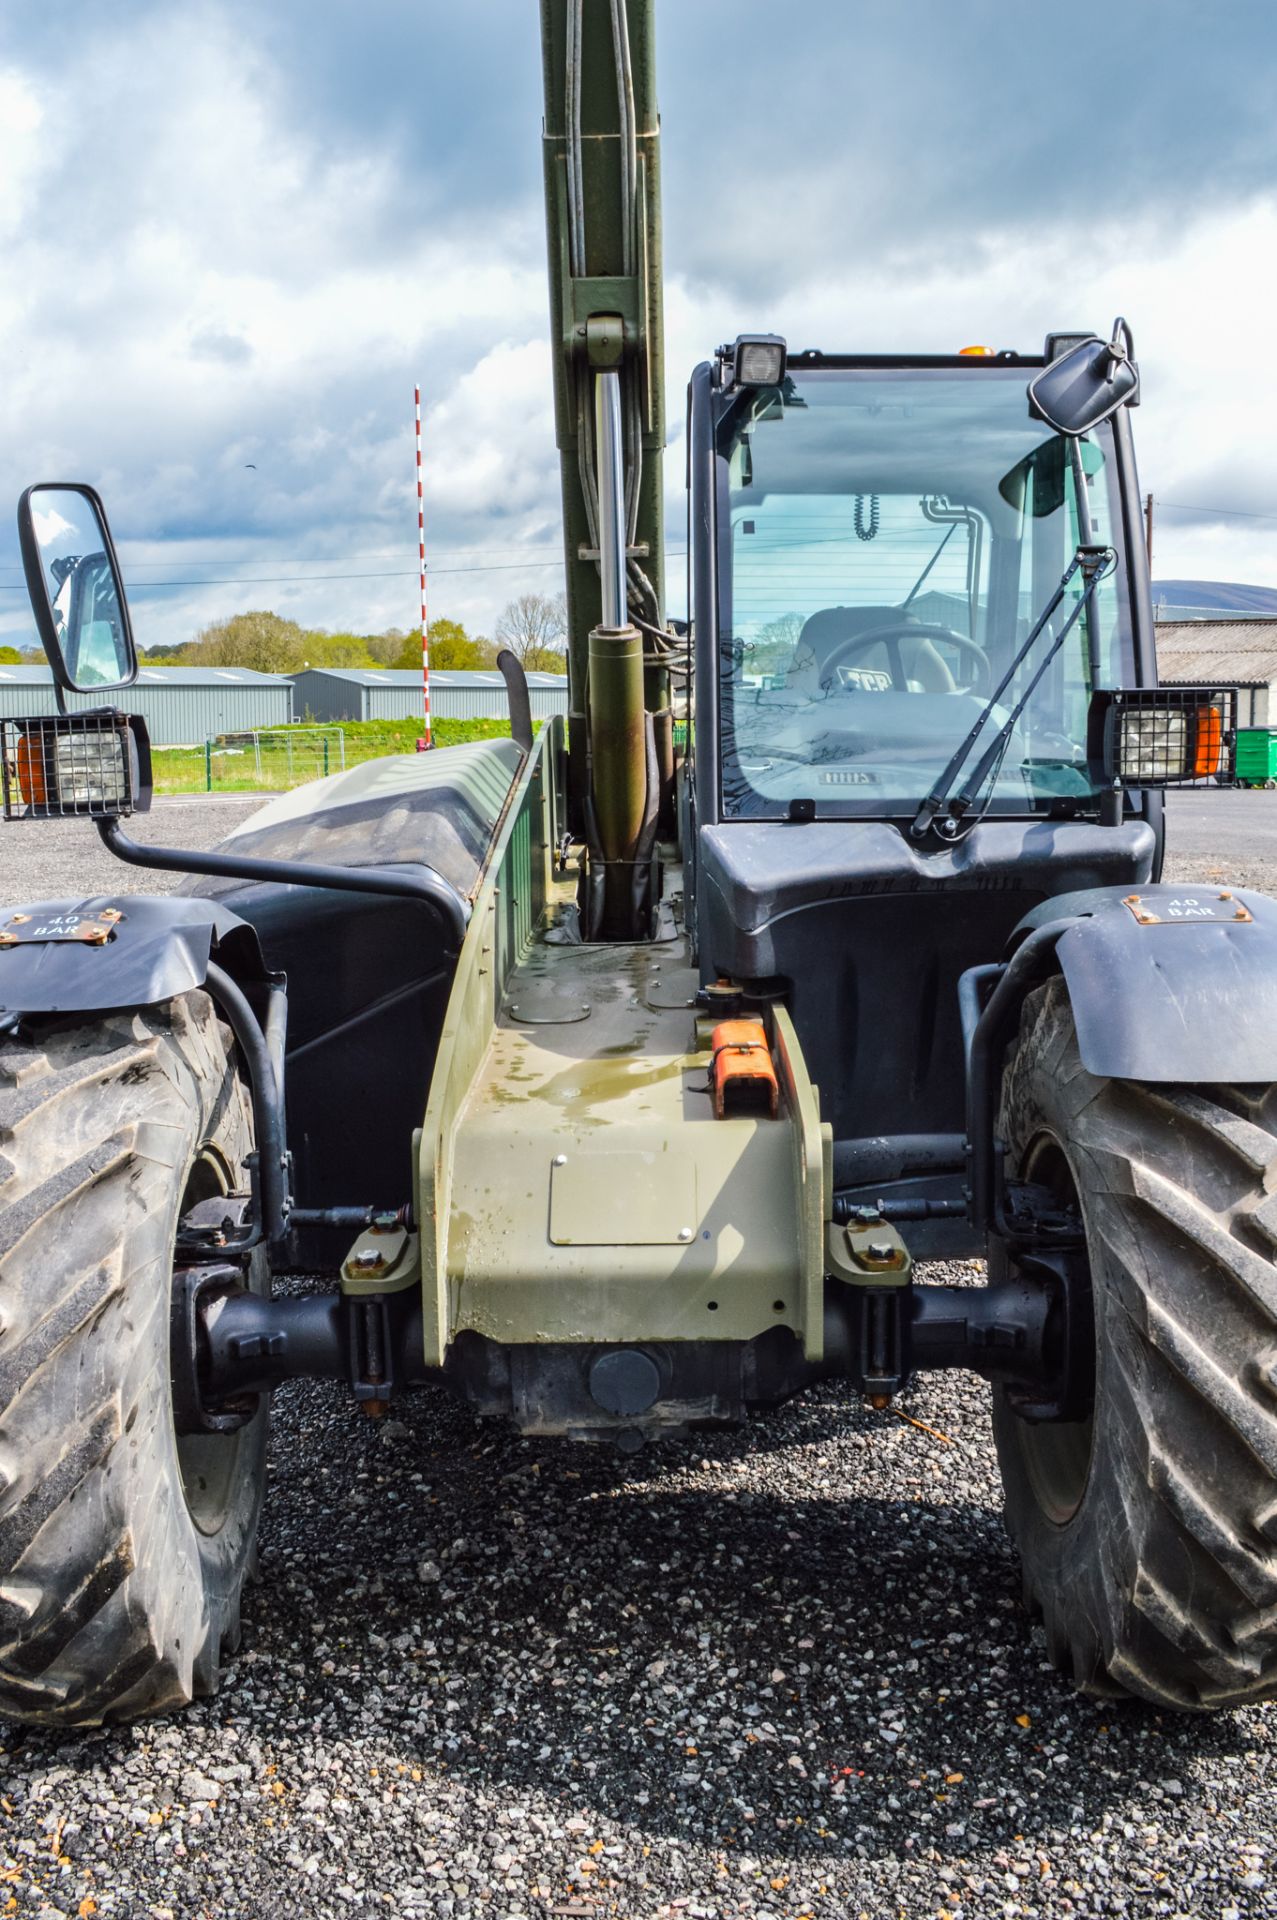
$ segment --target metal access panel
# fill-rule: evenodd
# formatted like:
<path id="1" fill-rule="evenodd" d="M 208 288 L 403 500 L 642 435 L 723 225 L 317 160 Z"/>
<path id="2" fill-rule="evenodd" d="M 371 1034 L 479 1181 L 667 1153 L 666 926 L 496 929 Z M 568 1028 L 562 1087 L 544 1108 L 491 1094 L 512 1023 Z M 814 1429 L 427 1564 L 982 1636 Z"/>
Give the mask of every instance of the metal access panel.
<path id="1" fill-rule="evenodd" d="M 688 1244 L 695 1236 L 698 1213 L 695 1165 L 671 1163 L 670 1153 L 583 1149 L 555 1156 L 550 1173 L 550 1240 L 560 1246 L 635 1246 Z"/>

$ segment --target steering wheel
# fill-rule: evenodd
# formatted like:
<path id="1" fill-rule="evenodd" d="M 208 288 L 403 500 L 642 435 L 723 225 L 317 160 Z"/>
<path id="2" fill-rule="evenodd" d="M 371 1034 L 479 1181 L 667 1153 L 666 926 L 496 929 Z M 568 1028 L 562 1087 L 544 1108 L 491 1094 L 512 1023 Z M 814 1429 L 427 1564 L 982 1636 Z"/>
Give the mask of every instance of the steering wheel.
<path id="1" fill-rule="evenodd" d="M 894 689 L 907 692 L 911 690 L 901 655 L 901 642 L 904 638 L 941 640 L 974 657 L 977 669 L 973 690 L 986 694 L 991 688 L 991 675 L 988 657 L 980 646 L 967 636 L 941 624 L 917 623 L 903 618 L 846 638 L 834 646 L 826 657 L 821 670 L 820 685 L 823 690 L 836 685 L 836 671 L 846 660 L 881 643 L 886 648 Z"/>

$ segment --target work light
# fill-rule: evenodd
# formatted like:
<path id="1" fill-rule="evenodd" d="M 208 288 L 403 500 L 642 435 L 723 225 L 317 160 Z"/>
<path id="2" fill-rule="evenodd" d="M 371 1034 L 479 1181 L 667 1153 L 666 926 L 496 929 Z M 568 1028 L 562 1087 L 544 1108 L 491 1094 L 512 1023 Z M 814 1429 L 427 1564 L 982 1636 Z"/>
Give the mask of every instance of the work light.
<path id="1" fill-rule="evenodd" d="M 76 817 L 115 818 L 150 809 L 151 768 L 148 736 L 141 718 L 110 709 L 79 713 L 0 720 L 0 760 L 2 767 L 4 817 L 8 820 Z"/>
<path id="2" fill-rule="evenodd" d="M 781 336 L 765 335 L 752 336 L 742 335 L 736 338 L 733 361 L 734 383 L 739 386 L 775 386 L 780 384 L 785 374 L 787 348 L 785 340 Z"/>
<path id="3" fill-rule="evenodd" d="M 1088 756 L 1092 777 L 1099 785 L 1128 787 L 1187 785 L 1232 775 L 1236 740 L 1237 688 L 1224 687 L 1176 687 L 1172 688 L 1104 690 L 1093 695 L 1088 720 Z"/>

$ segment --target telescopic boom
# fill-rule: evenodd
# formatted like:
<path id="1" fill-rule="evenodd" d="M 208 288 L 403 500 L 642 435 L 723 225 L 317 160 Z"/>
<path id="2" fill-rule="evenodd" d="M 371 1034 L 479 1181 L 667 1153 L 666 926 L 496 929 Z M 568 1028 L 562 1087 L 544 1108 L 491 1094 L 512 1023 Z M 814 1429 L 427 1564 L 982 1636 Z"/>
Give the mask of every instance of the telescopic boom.
<path id="1" fill-rule="evenodd" d="M 662 471 L 664 420 L 660 199 L 652 0 L 542 0 L 545 188 L 557 443 L 560 450 L 568 608 L 570 789 L 574 827 L 586 838 L 600 920 L 586 931 L 626 939 L 635 933 L 635 865 L 660 803 L 668 814 L 673 775 L 673 738 L 664 614 Z"/>

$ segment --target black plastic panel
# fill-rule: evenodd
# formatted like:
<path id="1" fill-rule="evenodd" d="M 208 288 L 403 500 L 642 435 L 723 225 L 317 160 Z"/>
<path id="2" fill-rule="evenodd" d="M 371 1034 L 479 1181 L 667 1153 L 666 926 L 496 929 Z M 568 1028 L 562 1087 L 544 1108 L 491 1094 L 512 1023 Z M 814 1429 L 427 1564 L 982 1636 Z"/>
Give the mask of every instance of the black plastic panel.
<path id="1" fill-rule="evenodd" d="M 288 1139 L 294 1162 L 294 1199 L 303 1208 L 363 1203 L 396 1208 L 415 1198 L 411 1136 L 422 1120 L 452 978 L 437 915 L 417 901 L 276 886 L 251 886 L 234 895 L 235 910 L 257 930 L 268 965 L 287 974 L 289 1011 L 286 1062 Z M 302 1265 L 327 1267 L 341 1260 L 353 1236 L 347 1231 L 308 1227 L 298 1233 Z"/>
<path id="2" fill-rule="evenodd" d="M 741 822 L 702 830 L 698 886 L 702 977 L 775 982 L 785 991 L 810 1071 L 820 1086 L 823 1118 L 832 1122 L 836 1139 L 964 1128 L 964 1074 L 956 988 L 958 976 L 969 967 L 999 959 L 1017 922 L 1037 904 L 1066 889 L 1143 884 L 1150 874 L 1155 842 L 1151 828 L 1137 821 L 1109 829 L 1086 823 L 988 822 L 957 848 L 923 856 L 889 824 L 870 822 Z"/>

